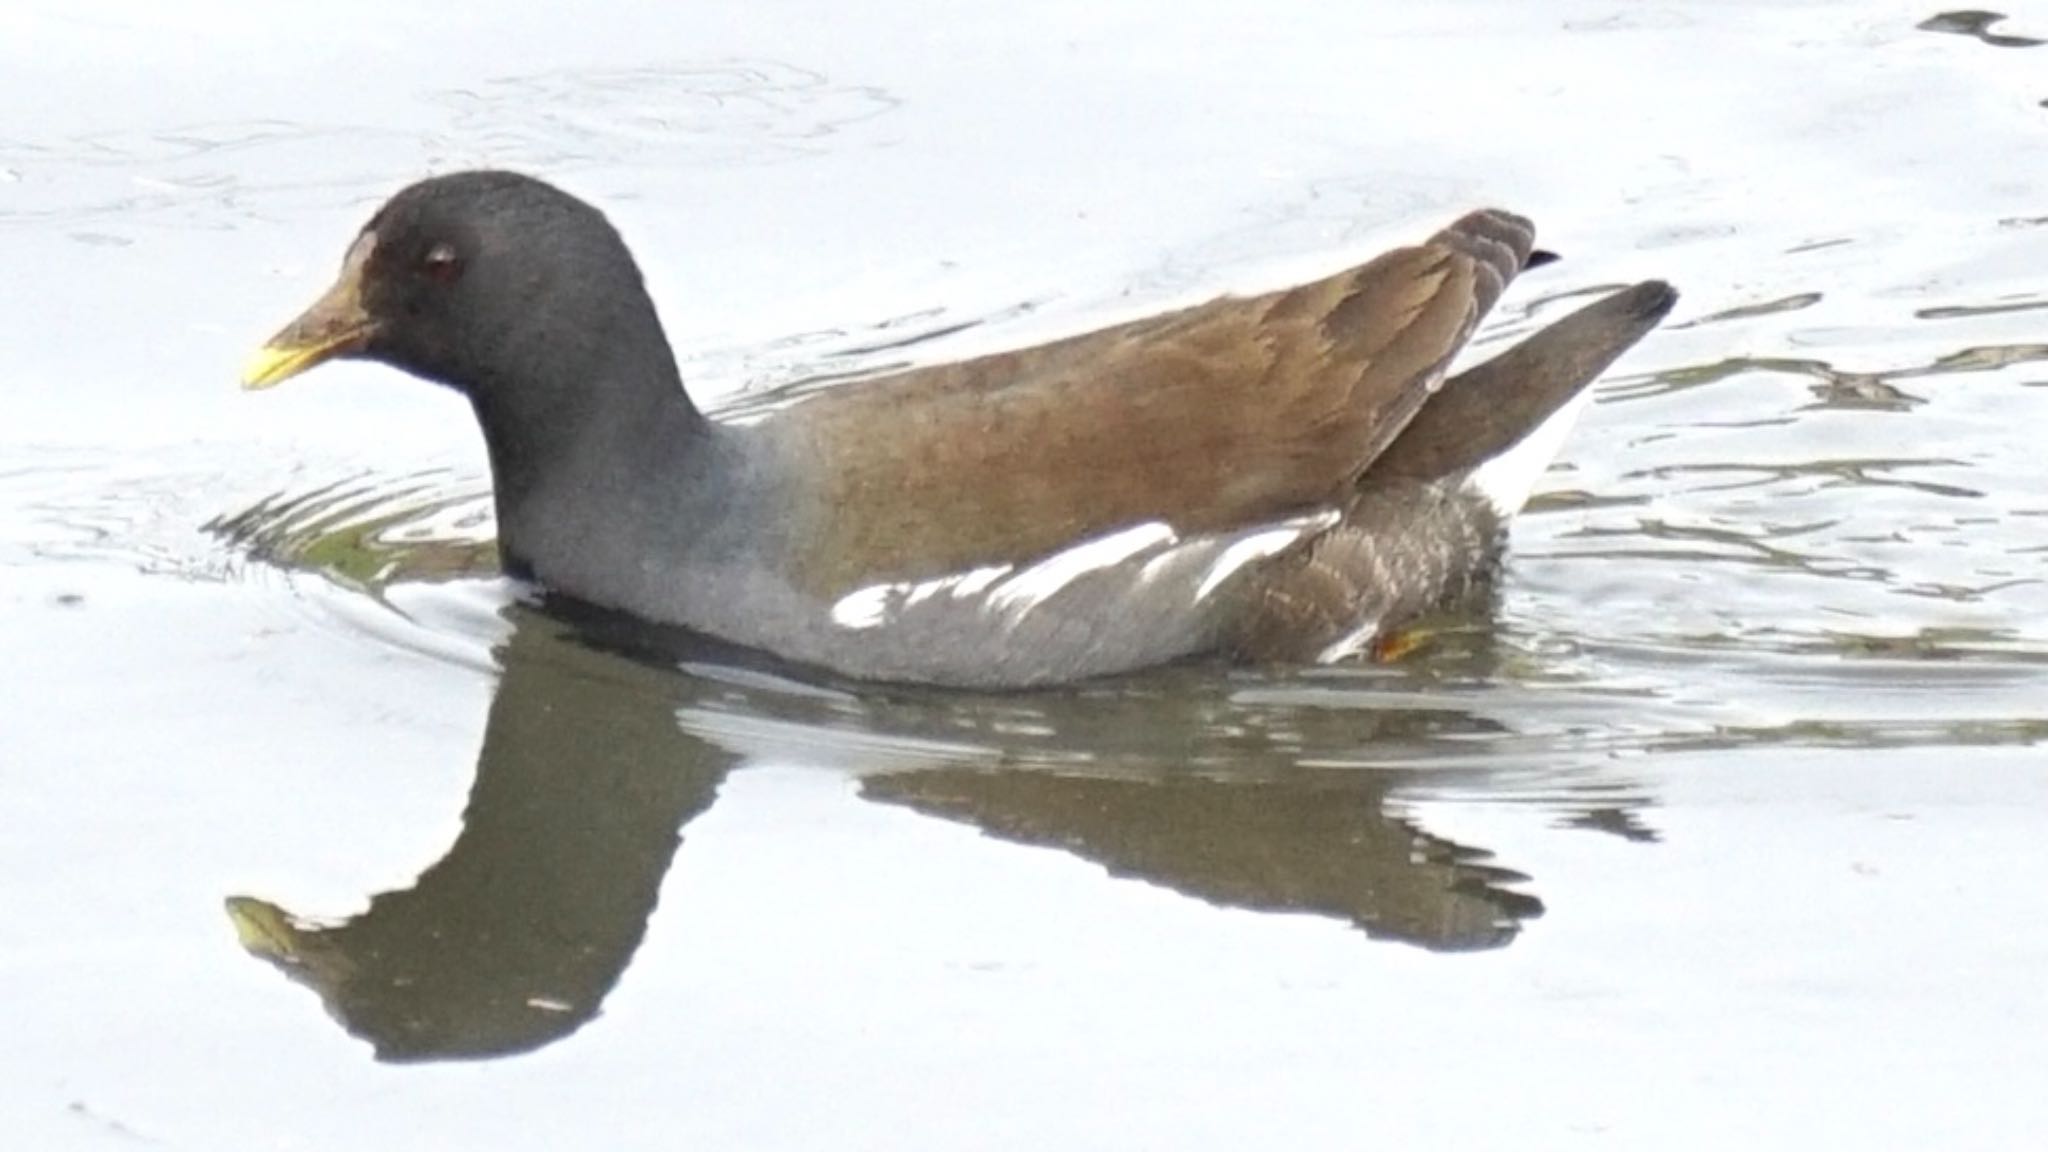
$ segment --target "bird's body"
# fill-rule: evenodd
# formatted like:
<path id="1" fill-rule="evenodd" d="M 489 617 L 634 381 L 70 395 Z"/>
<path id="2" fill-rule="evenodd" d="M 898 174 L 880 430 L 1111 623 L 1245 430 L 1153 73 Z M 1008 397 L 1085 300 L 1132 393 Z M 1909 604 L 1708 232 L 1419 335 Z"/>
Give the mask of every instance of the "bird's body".
<path id="1" fill-rule="evenodd" d="M 455 387 L 471 399 L 490 451 L 502 553 L 509 569 L 569 595 L 857 678 L 995 687 L 1067 682 L 1208 654 L 1293 662 L 1343 658 L 1478 581 L 1497 561 L 1504 526 L 1549 458 L 1522 459 L 1547 446 L 1597 373 L 1660 320 L 1675 297 L 1661 282 L 1639 284 L 1574 313 L 1493 360 L 1446 381 L 1447 366 L 1532 251 L 1528 222 L 1501 212 L 1472 213 L 1430 239 L 1329 278 L 1264 296 L 1225 299 L 1048 344 L 834 387 L 752 424 L 713 420 L 691 405 L 631 255 L 596 210 L 540 182 L 506 173 L 458 173 L 403 190 L 365 227 L 334 290 L 268 347 L 249 378 L 267 384 L 335 354 L 374 357 Z"/>

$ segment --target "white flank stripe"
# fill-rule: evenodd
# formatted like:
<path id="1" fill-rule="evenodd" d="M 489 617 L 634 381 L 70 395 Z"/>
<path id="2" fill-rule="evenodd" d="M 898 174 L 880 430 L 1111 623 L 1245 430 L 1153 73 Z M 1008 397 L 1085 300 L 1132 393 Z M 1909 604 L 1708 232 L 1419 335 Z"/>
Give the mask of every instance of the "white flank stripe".
<path id="1" fill-rule="evenodd" d="M 1157 578 L 1169 567 L 1188 558 L 1201 542 L 1198 540 L 1185 547 L 1169 549 L 1147 560 L 1139 572 L 1138 581 L 1141 585 L 1148 584 Z"/>
<path id="2" fill-rule="evenodd" d="M 953 578 L 957 582 L 952 585 L 951 595 L 955 600 L 977 595 L 1012 570 L 1010 565 L 999 565 L 972 570 L 964 575 Z"/>
<path id="3" fill-rule="evenodd" d="M 860 588 L 836 601 L 831 610 L 831 617 L 836 624 L 849 629 L 865 629 L 879 626 L 886 618 L 888 601 L 891 595 L 899 590 L 899 585 L 880 584 Z"/>
<path id="4" fill-rule="evenodd" d="M 1540 424 L 1519 442 L 1473 469 L 1467 476 L 1463 486 L 1477 493 L 1491 505 L 1503 519 L 1513 516 L 1526 504 L 1544 473 L 1559 454 L 1571 430 L 1593 395 L 1590 385 Z"/>
<path id="5" fill-rule="evenodd" d="M 1281 522 L 1273 528 L 1236 540 L 1225 549 L 1205 576 L 1194 597 L 1196 601 L 1202 600 L 1245 564 L 1276 554 L 1307 535 L 1327 529 L 1340 518 L 1337 512 L 1329 511 L 1310 516 Z"/>
<path id="6" fill-rule="evenodd" d="M 866 586 L 849 593 L 834 603 L 830 613 L 834 622 L 849 629 L 866 629 L 880 626 L 890 617 L 892 605 L 899 610 L 913 607 L 944 592 L 949 592 L 952 598 L 961 599 L 978 593 L 1012 570 L 1010 565 L 998 565 L 918 582 L 900 582 Z"/>
<path id="7" fill-rule="evenodd" d="M 1147 549 L 1174 542 L 1179 538 L 1170 525 L 1157 521 L 1143 523 L 1060 551 L 1004 580 L 988 597 L 989 607 L 1021 615 L 1039 605 L 1076 579 L 1092 571 L 1116 565 Z"/>

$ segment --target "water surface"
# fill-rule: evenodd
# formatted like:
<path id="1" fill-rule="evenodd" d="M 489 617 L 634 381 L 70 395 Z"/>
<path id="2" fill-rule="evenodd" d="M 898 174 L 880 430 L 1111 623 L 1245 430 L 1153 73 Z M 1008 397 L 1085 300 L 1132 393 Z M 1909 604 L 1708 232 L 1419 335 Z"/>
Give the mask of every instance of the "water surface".
<path id="1" fill-rule="evenodd" d="M 345 13 L 31 0 L 0 13 L 0 80 L 16 111 L 0 132 L 0 686 L 6 831 L 0 838 L 0 1123 L 33 1148 L 1307 1147 L 2020 1147 L 2048 1122 L 2048 922 L 2031 911 L 2048 867 L 2047 301 L 2047 15 L 1842 2 L 1309 5 L 1253 21 L 1225 5 L 1059 4 L 987 14 L 934 4 L 630 6 L 596 18 L 513 4 L 359 5 Z M 1533 214 L 1564 259 L 1519 283 L 1481 337 L 1482 355 L 1611 285 L 1662 275 L 1685 292 L 1678 314 L 1618 367 L 1521 522 L 1498 603 L 1395 668 L 1170 672 L 1013 698 L 846 688 L 551 603 L 493 574 L 487 472 L 461 402 L 386 370 L 343 365 L 259 398 L 231 386 L 243 352 L 316 292 L 375 203 L 420 173 L 483 163 L 530 168 L 603 202 L 634 244 L 698 396 L 741 408 L 882 366 L 965 355 L 1341 266 L 1488 202 Z"/>

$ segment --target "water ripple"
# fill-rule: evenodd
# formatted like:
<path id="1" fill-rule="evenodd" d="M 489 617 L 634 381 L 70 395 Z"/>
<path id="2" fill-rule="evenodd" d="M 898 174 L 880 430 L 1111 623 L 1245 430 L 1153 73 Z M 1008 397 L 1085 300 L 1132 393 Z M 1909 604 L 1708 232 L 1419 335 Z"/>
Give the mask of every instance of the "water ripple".
<path id="1" fill-rule="evenodd" d="M 111 128 L 62 138 L 0 137 L 0 170 L 9 189 L 0 204 L 0 226 L 150 225 L 159 227 L 224 229 L 253 220 L 299 219 L 309 209 L 358 205 L 425 171 L 470 167 L 514 167 L 561 174 L 594 167 L 650 162 L 702 169 L 779 163 L 831 149 L 848 133 L 898 106 L 882 88 L 839 82 L 812 70 L 766 60 L 727 60 L 627 69 L 569 70 L 503 78 L 426 97 L 430 111 L 404 130 L 346 122 L 310 123 L 260 118 L 151 129 Z M 86 232 L 73 237 L 91 243 L 124 242 L 116 233 Z"/>

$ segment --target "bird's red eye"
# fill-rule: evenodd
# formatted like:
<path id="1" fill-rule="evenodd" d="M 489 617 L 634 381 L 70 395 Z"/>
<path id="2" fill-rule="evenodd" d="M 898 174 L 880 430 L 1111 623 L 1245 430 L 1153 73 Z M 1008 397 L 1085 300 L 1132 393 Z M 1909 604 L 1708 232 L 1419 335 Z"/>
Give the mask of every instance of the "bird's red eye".
<path id="1" fill-rule="evenodd" d="M 422 258 L 422 270 L 430 278 L 441 283 L 451 283 L 460 277 L 462 270 L 462 262 L 452 245 L 445 243 L 435 243 Z"/>

